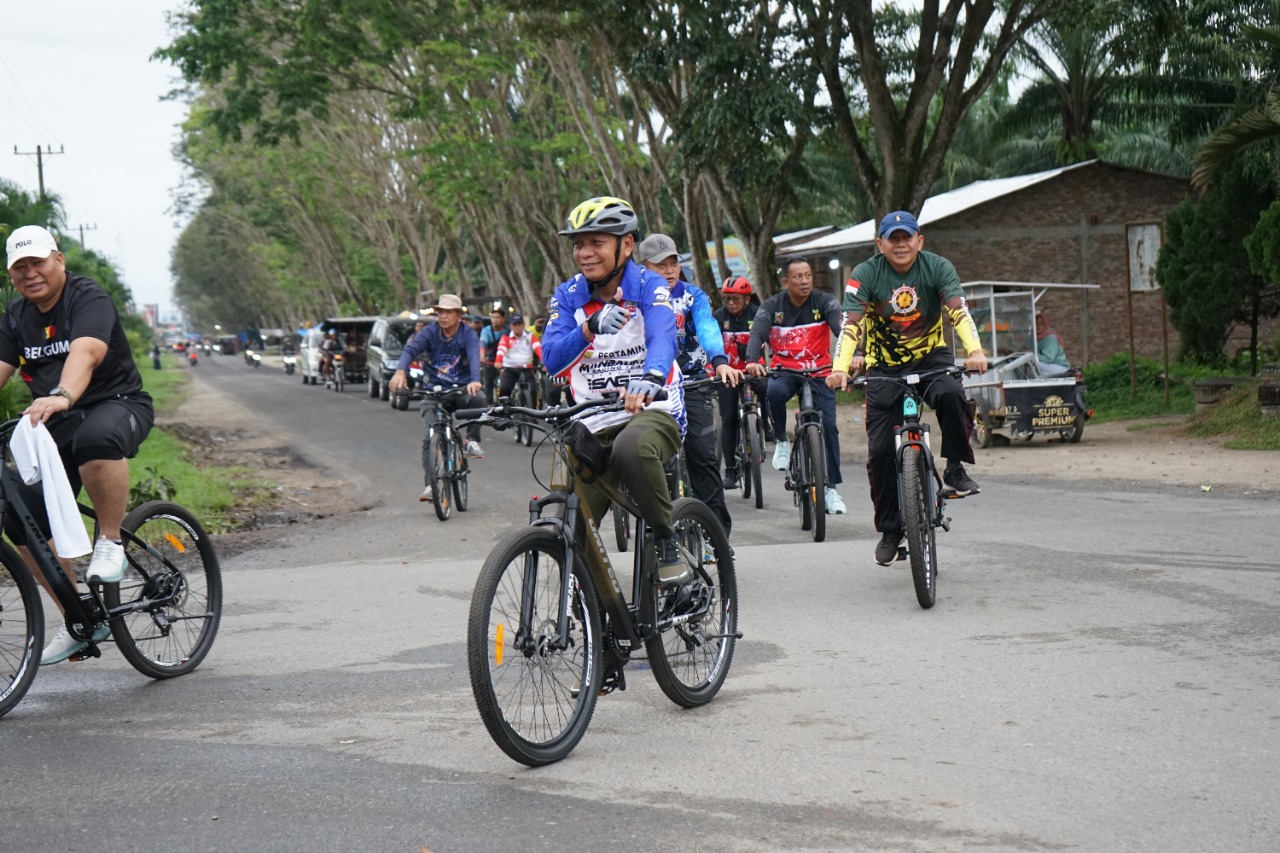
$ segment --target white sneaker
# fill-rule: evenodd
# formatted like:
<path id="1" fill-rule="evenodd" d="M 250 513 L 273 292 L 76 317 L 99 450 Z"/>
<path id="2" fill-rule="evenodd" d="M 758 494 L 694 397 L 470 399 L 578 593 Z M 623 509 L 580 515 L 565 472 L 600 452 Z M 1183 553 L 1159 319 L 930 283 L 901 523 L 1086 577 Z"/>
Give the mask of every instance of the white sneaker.
<path id="1" fill-rule="evenodd" d="M 65 661 L 74 654 L 86 648 L 88 644 L 83 641 L 73 639 L 64 623 L 48 645 L 43 649 L 41 657 L 41 665 L 50 665 Z M 101 642 L 109 636 L 110 630 L 108 626 L 102 625 L 94 633 L 94 642 Z"/>
<path id="2" fill-rule="evenodd" d="M 424 489 L 419 498 L 419 502 L 434 502 L 433 486 L 427 485 Z"/>
<path id="3" fill-rule="evenodd" d="M 825 499 L 826 513 L 834 515 L 845 514 L 846 510 L 845 504 L 835 489 L 831 487 L 826 487 L 824 497 Z"/>
<path id="4" fill-rule="evenodd" d="M 774 454 L 772 460 L 772 467 L 780 471 L 786 471 L 789 466 L 791 451 L 791 445 L 789 441 L 780 438 L 776 441 Z"/>
<path id="5" fill-rule="evenodd" d="M 475 440 L 472 440 L 467 442 L 465 450 L 467 456 L 474 458 L 484 458 L 484 453 L 479 442 Z"/>
<path id="6" fill-rule="evenodd" d="M 124 578 L 125 554 L 123 545 L 101 537 L 95 544 L 91 560 L 85 575 L 86 583 L 118 583 Z"/>

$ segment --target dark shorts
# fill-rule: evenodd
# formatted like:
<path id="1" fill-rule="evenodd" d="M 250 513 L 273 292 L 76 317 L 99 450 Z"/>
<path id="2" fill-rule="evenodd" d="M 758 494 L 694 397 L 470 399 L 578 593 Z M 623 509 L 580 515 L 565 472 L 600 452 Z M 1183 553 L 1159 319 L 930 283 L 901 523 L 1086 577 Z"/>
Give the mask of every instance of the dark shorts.
<path id="1" fill-rule="evenodd" d="M 96 403 L 87 408 L 73 408 L 66 415 L 51 422 L 49 429 L 58 447 L 73 493 L 78 495 L 82 487 L 79 465 L 96 460 L 115 460 L 135 457 L 142 442 L 148 434 L 154 422 L 154 411 L 150 395 L 144 394 L 121 396 Z M 48 539 L 49 528 L 41 488 L 19 484 L 23 499 Z M 7 514 L 3 523 L 4 532 L 13 542 L 21 544 L 25 539 Z"/>

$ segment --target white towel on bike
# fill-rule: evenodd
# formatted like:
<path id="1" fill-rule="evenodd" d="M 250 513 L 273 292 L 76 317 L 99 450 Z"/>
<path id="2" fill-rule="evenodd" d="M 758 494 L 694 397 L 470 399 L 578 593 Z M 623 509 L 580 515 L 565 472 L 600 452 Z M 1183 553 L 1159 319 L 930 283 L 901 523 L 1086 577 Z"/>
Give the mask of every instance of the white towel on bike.
<path id="1" fill-rule="evenodd" d="M 29 417 L 23 416 L 11 436 L 10 447 L 20 475 L 27 485 L 43 483 L 44 500 L 55 550 L 59 557 L 70 559 L 91 553 L 92 545 L 88 536 L 55 441 L 43 423 L 38 422 L 33 426 Z"/>

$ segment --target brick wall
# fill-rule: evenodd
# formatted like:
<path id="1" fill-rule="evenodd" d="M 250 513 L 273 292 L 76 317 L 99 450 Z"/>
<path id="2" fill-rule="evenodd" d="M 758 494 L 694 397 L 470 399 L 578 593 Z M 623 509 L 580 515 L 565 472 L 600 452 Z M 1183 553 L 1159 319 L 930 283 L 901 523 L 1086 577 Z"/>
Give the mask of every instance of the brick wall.
<path id="1" fill-rule="evenodd" d="M 1069 357 L 1076 363 L 1093 363 L 1129 349 L 1129 315 L 1127 223 L 1162 221 L 1166 212 L 1180 203 L 1189 190 L 1185 180 L 1095 162 L 1072 170 L 1044 182 L 926 226 L 926 248 L 952 260 L 962 280 L 994 280 L 1099 284 L 1095 291 L 1048 293 L 1039 306 L 1048 313 Z M 1131 295 L 1134 343 L 1137 354 L 1156 359 L 1162 358 L 1162 300 L 1158 292 L 1136 292 Z M 1176 330 L 1168 326 L 1169 357 L 1175 358 L 1179 344 Z"/>

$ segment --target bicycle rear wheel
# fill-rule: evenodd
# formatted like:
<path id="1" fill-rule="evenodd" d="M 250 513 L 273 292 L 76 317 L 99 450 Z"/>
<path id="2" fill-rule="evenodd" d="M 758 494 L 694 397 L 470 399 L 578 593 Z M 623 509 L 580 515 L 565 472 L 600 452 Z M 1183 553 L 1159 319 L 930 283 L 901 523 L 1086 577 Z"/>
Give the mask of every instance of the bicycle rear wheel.
<path id="1" fill-rule="evenodd" d="M 903 508 L 905 531 L 914 587 L 919 605 L 926 610 L 936 603 L 937 556 L 936 551 L 936 531 L 934 527 L 928 495 L 928 472 L 923 452 L 917 447 L 909 446 L 902 451 L 902 470 Z"/>
<path id="2" fill-rule="evenodd" d="M 825 498 L 826 476 L 825 450 L 822 435 L 816 427 L 811 427 L 804 432 L 804 458 L 801 463 L 808 468 L 803 477 L 812 514 L 813 541 L 822 542 L 825 538 L 825 525 L 826 509 Z"/>
<path id="3" fill-rule="evenodd" d="M 15 550 L 5 541 L 0 546 L 0 718 L 21 701 L 36 675 L 44 642 L 44 621 L 42 604 L 36 582 Z"/>
<path id="4" fill-rule="evenodd" d="M 601 635 L 599 605 L 587 571 L 577 559 L 568 576 L 572 585 L 568 643 L 561 647 L 556 641 L 562 591 L 563 541 L 547 528 L 530 527 L 513 532 L 491 552 L 479 574 L 471 601 L 467 638 L 467 659 L 473 694 L 484 725 L 497 745 L 512 759 L 531 767 L 557 762 L 569 754 L 584 735 L 597 703 L 601 661 Z M 522 625 L 522 601 L 529 601 L 529 620 Z"/>
<path id="5" fill-rule="evenodd" d="M 715 515 L 705 504 L 694 499 L 681 499 L 672 507 L 676 541 L 693 557 L 697 567 L 694 579 L 678 588 L 662 588 L 652 583 L 647 590 L 645 620 L 656 628 L 646 637 L 647 655 L 657 682 L 669 699 L 683 707 L 696 707 L 708 703 L 720 690 L 732 662 L 737 636 L 737 599 L 735 561 L 727 536 Z M 651 546 L 647 558 L 652 579 L 655 551 Z"/>
<path id="6" fill-rule="evenodd" d="M 197 517 L 175 503 L 156 501 L 141 504 L 126 516 L 121 526 L 127 563 L 121 583 L 103 585 L 103 600 L 109 611 L 124 604 L 135 608 L 110 620 L 114 640 L 124 658 L 141 673 L 156 679 L 172 678 L 193 671 L 208 654 L 219 628 L 222 602 L 220 567 L 210 539 Z"/>
<path id="7" fill-rule="evenodd" d="M 433 428 L 429 434 L 427 441 L 427 482 L 432 487 L 434 511 L 440 521 L 446 521 L 450 517 L 453 501 L 451 481 L 447 475 L 448 469 L 448 446 L 442 433 Z"/>

